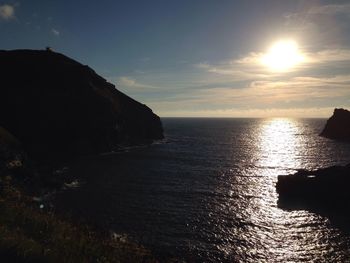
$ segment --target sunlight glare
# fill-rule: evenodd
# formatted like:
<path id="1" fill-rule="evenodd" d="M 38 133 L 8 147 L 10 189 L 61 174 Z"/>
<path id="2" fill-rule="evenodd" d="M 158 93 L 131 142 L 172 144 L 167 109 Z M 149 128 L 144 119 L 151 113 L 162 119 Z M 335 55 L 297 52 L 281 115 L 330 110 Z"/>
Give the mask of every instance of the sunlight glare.
<path id="1" fill-rule="evenodd" d="M 266 167 L 278 167 L 291 168 L 298 167 L 300 159 L 298 159 L 299 153 L 300 137 L 294 135 L 300 133 L 299 129 L 295 122 L 291 119 L 285 118 L 274 118 L 266 121 L 262 128 L 260 136 L 260 165 Z"/>
<path id="2" fill-rule="evenodd" d="M 261 63 L 274 71 L 286 71 L 294 67 L 304 61 L 304 57 L 300 51 L 297 43 L 293 40 L 282 40 L 273 44 L 266 54 L 261 58 Z"/>

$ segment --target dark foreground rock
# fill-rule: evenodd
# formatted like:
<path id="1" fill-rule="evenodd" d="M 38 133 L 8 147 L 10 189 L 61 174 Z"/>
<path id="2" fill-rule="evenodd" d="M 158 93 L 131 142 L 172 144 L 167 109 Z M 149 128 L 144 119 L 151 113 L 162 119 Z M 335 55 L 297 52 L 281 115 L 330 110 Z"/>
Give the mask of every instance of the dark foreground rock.
<path id="1" fill-rule="evenodd" d="M 92 154 L 110 151 L 122 144 L 130 144 L 141 143 L 163 138 L 163 131 L 159 117 L 154 114 L 151 109 L 120 92 L 114 86 L 98 75 L 90 68 L 79 63 L 61 54 L 50 51 L 16 50 L 12 51 L 0 51 L 0 66 L 1 78 L 0 101 L 0 125 L 14 135 L 21 143 L 23 148 L 30 158 L 38 160 L 61 158 L 68 159 L 73 156 L 84 154 Z"/>
<path id="2" fill-rule="evenodd" d="M 350 140 L 350 113 L 348 110 L 342 109 L 337 109 L 337 107 L 334 111 L 333 115 L 329 118 L 324 129 L 321 133 L 320 135 L 325 137 L 327 138 L 345 140 Z"/>
<path id="3" fill-rule="evenodd" d="M 278 181 L 276 187 L 279 195 L 278 206 L 281 208 L 288 210 L 296 210 L 303 209 L 318 213 L 327 216 L 336 223 L 349 230 L 350 230 L 350 164 L 343 166 L 335 166 L 313 171 L 301 170 L 294 174 L 285 176 L 282 175 L 278 176 Z"/>

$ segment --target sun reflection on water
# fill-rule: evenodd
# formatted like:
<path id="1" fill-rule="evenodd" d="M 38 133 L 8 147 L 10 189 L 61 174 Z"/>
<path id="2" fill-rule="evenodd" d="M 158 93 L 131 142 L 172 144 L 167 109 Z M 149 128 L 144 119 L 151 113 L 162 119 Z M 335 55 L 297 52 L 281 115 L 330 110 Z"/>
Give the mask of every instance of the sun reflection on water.
<path id="1" fill-rule="evenodd" d="M 300 132 L 296 123 L 294 119 L 280 118 L 274 119 L 269 119 L 264 122 L 261 128 L 260 134 L 257 147 L 259 156 L 258 159 L 258 165 L 265 167 L 273 167 L 294 169 L 300 165 L 300 159 L 299 159 L 301 147 L 301 142 L 300 136 L 297 136 Z"/>
<path id="2" fill-rule="evenodd" d="M 246 215 L 255 227 L 251 229 L 250 238 L 255 245 L 253 254 L 260 253 L 264 254 L 268 253 L 274 256 L 275 262 L 297 262 L 301 259 L 307 260 L 314 260 L 309 257 L 311 251 L 322 258 L 322 253 L 328 250 L 326 248 L 329 239 L 333 238 L 329 233 L 329 229 L 327 226 L 327 219 L 315 214 L 305 211 L 285 211 L 277 207 L 278 193 L 277 195 L 275 186 L 277 181 L 277 175 L 292 173 L 302 165 L 301 159 L 306 144 L 303 139 L 301 127 L 296 120 L 284 118 L 278 118 L 264 120 L 261 124 L 260 131 L 256 139 L 255 163 L 254 168 L 246 172 L 251 176 L 248 183 L 251 189 L 251 193 L 255 197 L 250 204 Z"/>

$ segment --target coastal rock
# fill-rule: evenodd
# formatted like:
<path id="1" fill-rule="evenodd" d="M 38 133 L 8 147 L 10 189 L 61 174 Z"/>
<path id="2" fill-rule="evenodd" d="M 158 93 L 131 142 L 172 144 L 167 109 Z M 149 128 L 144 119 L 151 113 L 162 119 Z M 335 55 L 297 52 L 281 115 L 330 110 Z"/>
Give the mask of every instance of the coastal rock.
<path id="1" fill-rule="evenodd" d="M 0 173 L 5 170 L 20 167 L 23 165 L 25 158 L 25 153 L 22 151 L 20 143 L 11 133 L 2 127 L 0 127 Z"/>
<path id="2" fill-rule="evenodd" d="M 98 75 L 90 68 L 75 61 L 61 54 L 48 50 L 14 50 L 12 51 L 0 51 L 0 68 L 1 76 L 0 103 L 0 125 L 13 134 L 21 143 L 24 149 L 31 158 L 41 160 L 59 158 L 66 159 L 81 154 L 91 154 L 111 151 L 121 144 L 130 144 L 141 143 L 163 138 L 163 131 L 160 119 L 150 108 L 136 101 L 119 91 L 114 86 Z"/>
<path id="3" fill-rule="evenodd" d="M 305 209 L 326 214 L 333 214 L 335 213 L 350 216 L 350 202 L 349 204 L 350 196 L 349 186 L 350 184 L 350 164 L 343 166 L 334 166 L 313 171 L 301 170 L 291 175 L 284 176 L 280 175 L 276 186 L 279 197 L 278 203 L 281 208 L 292 209 Z"/>
<path id="4" fill-rule="evenodd" d="M 327 138 L 345 140 L 349 140 L 350 138 L 350 113 L 348 110 L 342 109 L 337 109 L 337 107 L 334 111 L 333 115 L 329 118 L 324 129 L 320 135 L 325 137 Z"/>

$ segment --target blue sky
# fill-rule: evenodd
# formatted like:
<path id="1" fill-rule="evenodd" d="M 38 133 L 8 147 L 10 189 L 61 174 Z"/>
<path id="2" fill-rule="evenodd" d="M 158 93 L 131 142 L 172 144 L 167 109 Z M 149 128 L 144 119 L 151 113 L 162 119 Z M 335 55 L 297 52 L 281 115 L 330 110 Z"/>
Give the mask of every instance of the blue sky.
<path id="1" fill-rule="evenodd" d="M 315 1 L 311 0 L 297 1 L 263 0 L 249 1 L 209 0 L 107 1 L 56 1 L 42 0 L 20 1 L 0 1 L 0 49 L 16 49 L 21 48 L 42 49 L 49 45 L 56 51 L 67 55 L 91 67 L 98 73 L 116 85 L 118 89 L 149 106 L 160 116 L 256 117 L 275 116 L 300 116 L 321 117 L 330 115 L 334 107 L 350 108 L 350 1 Z M 270 46 L 279 39 L 292 39 L 297 42 L 305 61 L 285 72 L 273 72 L 259 62 Z"/>

